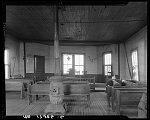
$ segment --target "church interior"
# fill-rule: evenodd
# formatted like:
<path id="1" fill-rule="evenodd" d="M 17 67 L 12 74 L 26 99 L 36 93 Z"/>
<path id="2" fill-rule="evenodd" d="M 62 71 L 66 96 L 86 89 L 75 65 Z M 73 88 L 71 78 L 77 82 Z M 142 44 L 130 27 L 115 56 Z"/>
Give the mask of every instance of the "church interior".
<path id="1" fill-rule="evenodd" d="M 3 24 L 4 46 L 3 55 L 4 61 L 3 71 L 4 78 L 3 83 L 4 103 L 4 112 L 6 117 L 13 116 L 30 116 L 63 115 L 64 117 L 71 116 L 103 116 L 101 117 L 110 116 L 122 116 L 130 118 L 148 118 L 147 111 L 147 1 L 143 2 L 125 2 L 90 4 L 67 4 L 62 2 L 57 4 L 38 4 L 27 5 L 9 4 L 5 6 L 5 13 L 6 20 Z"/>

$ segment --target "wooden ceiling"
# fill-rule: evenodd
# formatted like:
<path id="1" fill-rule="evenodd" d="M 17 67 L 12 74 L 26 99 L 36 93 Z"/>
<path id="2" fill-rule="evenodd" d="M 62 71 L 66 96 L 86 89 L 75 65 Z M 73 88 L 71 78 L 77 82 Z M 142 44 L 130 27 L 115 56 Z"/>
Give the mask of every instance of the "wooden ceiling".
<path id="1" fill-rule="evenodd" d="M 58 16 L 59 36 L 60 45 L 100 45 L 116 43 L 125 41 L 131 36 L 142 28 L 147 24 L 147 2 L 129 2 L 125 5 L 115 5 L 111 6 L 111 5 L 106 6 L 102 5 L 83 5 L 85 6 L 79 5 L 63 5 L 59 6 L 58 12 Z M 16 37 L 20 40 L 31 42 L 35 42 L 44 44 L 53 45 L 54 37 L 54 6 L 47 5 L 31 6 L 27 5 L 27 6 L 23 5 L 19 6 L 20 5 L 6 5 L 6 34 L 10 34 Z"/>

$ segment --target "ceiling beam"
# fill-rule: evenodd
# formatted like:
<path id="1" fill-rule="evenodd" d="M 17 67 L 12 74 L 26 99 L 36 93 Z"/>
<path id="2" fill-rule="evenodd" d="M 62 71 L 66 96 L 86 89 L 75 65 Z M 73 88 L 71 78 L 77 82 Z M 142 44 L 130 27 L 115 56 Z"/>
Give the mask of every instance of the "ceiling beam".
<path id="1" fill-rule="evenodd" d="M 84 0 L 86 1 L 82 0 L 84 1 L 71 1 L 63 2 L 59 2 L 59 4 L 63 6 L 64 5 L 97 5 L 110 6 L 124 6 L 128 4 L 128 2 L 123 1 L 119 0 L 121 1 L 112 1 L 114 2 L 110 1 L 96 1 L 92 2 L 94 1 L 90 1 Z"/>
<path id="2" fill-rule="evenodd" d="M 74 40 L 75 41 L 71 40 L 59 40 L 60 47 L 61 46 L 95 46 L 104 45 L 113 44 L 117 44 L 121 42 L 119 41 L 91 41 L 93 40 L 89 41 L 86 41 Z M 52 40 L 23 40 L 29 43 L 38 43 L 48 45 L 52 45 L 53 46 L 54 45 L 54 41 Z"/>
<path id="3" fill-rule="evenodd" d="M 64 2 L 58 1 L 60 2 L 56 1 L 23 1 L 25 2 L 17 1 L 13 2 L 7 1 L 8 2 L 4 1 L 6 2 L 3 1 L 3 5 L 50 5 L 48 6 L 57 5 L 62 5 L 60 6 L 67 5 L 96 5 L 111 6 L 124 6 L 128 4 L 128 2 L 126 1 L 120 1 L 122 0 L 118 1 L 91 1 L 84 0 L 80 1 L 62 1 Z"/>
<path id="4" fill-rule="evenodd" d="M 61 25 L 65 24 L 78 23 L 98 23 L 111 22 L 115 22 L 120 23 L 120 22 L 124 23 L 129 22 L 144 22 L 147 20 L 141 19 L 135 19 L 131 20 L 106 20 L 92 21 L 78 21 L 74 22 L 68 21 L 69 22 L 64 21 L 60 22 Z"/>

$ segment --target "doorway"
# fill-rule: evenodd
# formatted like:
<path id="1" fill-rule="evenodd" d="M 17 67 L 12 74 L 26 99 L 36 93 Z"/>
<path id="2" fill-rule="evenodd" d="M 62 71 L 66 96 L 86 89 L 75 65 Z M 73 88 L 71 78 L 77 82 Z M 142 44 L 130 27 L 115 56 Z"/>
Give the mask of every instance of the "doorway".
<path id="1" fill-rule="evenodd" d="M 34 55 L 34 72 L 35 82 L 42 81 L 44 81 L 45 67 L 45 56 L 42 56 Z"/>

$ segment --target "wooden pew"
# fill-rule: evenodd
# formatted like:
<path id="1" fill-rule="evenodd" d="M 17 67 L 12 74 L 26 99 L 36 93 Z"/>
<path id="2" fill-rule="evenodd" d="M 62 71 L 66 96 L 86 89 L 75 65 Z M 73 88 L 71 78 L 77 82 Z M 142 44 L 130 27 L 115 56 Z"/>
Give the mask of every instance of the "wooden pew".
<path id="1" fill-rule="evenodd" d="M 67 79 L 65 80 L 69 81 L 73 81 L 71 82 L 78 81 L 88 81 L 90 85 L 90 89 L 95 90 L 95 76 L 93 77 L 66 77 Z"/>
<path id="2" fill-rule="evenodd" d="M 90 103 L 90 86 L 88 81 L 66 81 L 68 82 L 64 82 L 64 99 L 70 98 L 69 99 L 69 100 L 72 99 L 76 98 L 77 101 L 79 97 L 80 98 L 83 97 L 85 98 L 86 96 L 86 99 L 82 101 L 86 102 L 84 101 L 86 100 L 88 106 Z"/>
<path id="3" fill-rule="evenodd" d="M 26 88 L 30 83 L 31 85 L 33 81 L 28 79 L 5 79 L 5 91 L 8 92 L 8 91 L 13 92 L 20 92 L 21 94 L 21 98 L 24 98 L 25 96 L 25 92 Z"/>
<path id="4" fill-rule="evenodd" d="M 64 81 L 64 96 L 63 94 L 64 99 L 69 97 L 69 99 L 73 99 L 71 98 L 76 97 L 86 96 L 88 98 L 86 99 L 89 105 L 90 101 L 90 89 L 89 82 L 87 81 Z M 29 105 L 32 101 L 33 96 L 36 95 L 36 96 L 39 95 L 49 95 L 49 90 L 50 82 L 45 82 L 41 83 L 30 85 L 28 87 L 28 103 Z"/>
<path id="5" fill-rule="evenodd" d="M 120 115 L 120 110 L 123 106 L 130 107 L 128 108 L 133 107 L 137 108 L 138 105 L 142 95 L 146 90 L 146 88 L 121 88 L 117 89 L 116 87 L 113 97 L 113 105 L 115 104 L 114 103 L 116 104 L 116 108 L 115 110 L 118 115 Z M 113 107 L 113 111 L 114 109 L 114 105 Z"/>
<path id="6" fill-rule="evenodd" d="M 132 91 L 142 91 L 140 90 L 144 91 L 148 88 L 145 87 L 141 88 L 133 88 L 129 87 L 131 88 L 124 86 L 109 86 L 108 84 L 107 89 L 107 97 L 111 97 L 108 99 L 108 103 L 111 103 L 113 112 L 115 109 L 114 102 L 115 104 L 116 96 L 116 90 L 120 90 L 125 91 L 127 90 Z M 109 95 L 108 96 L 108 94 L 109 94 Z"/>

